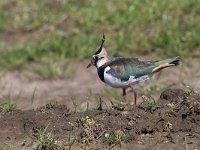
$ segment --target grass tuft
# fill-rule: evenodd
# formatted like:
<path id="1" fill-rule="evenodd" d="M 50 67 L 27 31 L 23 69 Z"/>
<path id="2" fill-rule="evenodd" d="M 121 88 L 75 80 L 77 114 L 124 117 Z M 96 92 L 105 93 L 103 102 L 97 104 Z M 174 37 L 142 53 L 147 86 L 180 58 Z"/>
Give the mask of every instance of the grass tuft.
<path id="1" fill-rule="evenodd" d="M 160 108 L 160 103 L 154 100 L 152 101 L 154 102 L 149 103 L 149 105 L 146 109 L 146 111 L 152 113 L 158 109 Z"/>
<path id="2" fill-rule="evenodd" d="M 116 146 L 117 145 L 121 146 L 122 139 L 123 133 L 122 131 L 115 131 L 110 134 L 107 134 L 106 132 L 105 136 L 105 140 L 109 146 L 110 149 Z"/>
<path id="3" fill-rule="evenodd" d="M 0 112 L 9 112 L 17 110 L 17 106 L 13 99 L 12 100 L 11 96 L 6 96 L 4 97 L 4 101 L 1 105 L 0 103 Z"/>
<path id="4" fill-rule="evenodd" d="M 101 98 L 100 99 L 97 105 L 97 110 L 98 110 L 102 111 L 103 109 L 103 102 Z"/>
<path id="5" fill-rule="evenodd" d="M 32 140 L 38 144 L 37 149 L 40 150 L 59 150 L 60 148 L 60 147 L 56 142 L 52 133 L 47 131 L 47 129 L 49 127 L 45 127 L 47 128 L 41 129 L 36 130 L 36 132 L 31 136 Z"/>

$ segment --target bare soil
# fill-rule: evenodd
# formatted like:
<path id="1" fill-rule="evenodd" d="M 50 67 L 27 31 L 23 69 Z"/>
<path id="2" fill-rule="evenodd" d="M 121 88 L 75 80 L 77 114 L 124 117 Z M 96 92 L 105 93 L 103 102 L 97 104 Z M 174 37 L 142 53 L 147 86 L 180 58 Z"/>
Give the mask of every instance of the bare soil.
<path id="1" fill-rule="evenodd" d="M 125 105 L 122 107 L 116 105 L 109 109 L 97 110 L 90 110 L 80 113 L 71 112 L 66 105 L 47 105 L 35 110 L 18 111 L 6 113 L 0 113 L 0 143 L 4 145 L 9 144 L 14 145 L 14 149 L 37 149 L 37 145 L 31 141 L 30 136 L 35 134 L 39 129 L 48 127 L 48 131 L 52 131 L 57 141 L 61 141 L 67 143 L 68 136 L 76 138 L 76 142 L 72 145 L 72 149 L 81 149 L 81 143 L 84 138 L 90 138 L 90 145 L 85 149 L 109 149 L 112 145 L 105 137 L 106 134 L 119 133 L 122 138 L 121 141 L 117 145 L 113 146 L 113 149 L 185 149 L 187 146 L 190 149 L 199 149 L 200 145 L 199 141 L 200 135 L 200 96 L 197 94 L 193 94 L 186 92 L 181 89 L 168 89 L 162 93 L 158 102 L 160 106 L 155 109 L 151 109 L 152 103 L 145 101 L 139 105 Z M 80 120 L 88 116 L 93 122 L 90 130 Z"/>

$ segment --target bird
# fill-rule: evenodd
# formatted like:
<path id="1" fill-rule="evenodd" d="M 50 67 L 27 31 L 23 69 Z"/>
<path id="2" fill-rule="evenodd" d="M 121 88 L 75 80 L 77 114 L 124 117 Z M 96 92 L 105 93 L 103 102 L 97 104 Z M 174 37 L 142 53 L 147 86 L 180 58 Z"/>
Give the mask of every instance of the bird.
<path id="1" fill-rule="evenodd" d="M 126 92 L 127 88 L 129 88 L 133 89 L 131 86 L 136 85 L 149 79 L 156 73 L 160 71 L 165 68 L 176 66 L 180 64 L 180 58 L 179 56 L 162 60 L 150 61 L 143 61 L 133 57 L 118 57 L 110 59 L 109 59 L 107 51 L 104 46 L 105 39 L 105 35 L 103 33 L 103 36 L 100 47 L 98 49 L 92 56 L 90 63 L 87 65 L 87 69 L 88 68 L 92 66 L 95 66 L 97 70 L 97 73 L 102 82 L 103 82 L 114 88 L 121 88 L 123 92 L 122 96 L 126 96 Z M 134 95 L 135 103 L 136 105 L 136 98 L 137 94 L 134 90 Z"/>

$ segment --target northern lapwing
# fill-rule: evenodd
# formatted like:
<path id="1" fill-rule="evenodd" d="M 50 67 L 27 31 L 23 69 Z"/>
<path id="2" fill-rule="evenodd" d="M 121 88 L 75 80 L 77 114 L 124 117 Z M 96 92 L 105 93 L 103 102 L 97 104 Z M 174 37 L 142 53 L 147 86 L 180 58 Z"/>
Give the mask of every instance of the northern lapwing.
<path id="1" fill-rule="evenodd" d="M 91 61 L 87 67 L 88 68 L 93 65 L 97 68 L 97 72 L 100 79 L 107 84 L 114 88 L 122 88 L 123 90 L 123 96 L 127 95 L 126 94 L 126 89 L 132 86 L 140 83 L 144 81 L 149 79 L 154 73 L 158 72 L 163 69 L 169 67 L 179 65 L 180 61 L 180 60 L 179 56 L 176 57 L 158 61 L 141 61 L 137 58 L 133 58 L 131 57 L 129 58 L 119 57 L 111 59 L 108 58 L 108 55 L 106 50 L 103 46 L 105 41 L 105 36 L 103 33 L 103 36 L 100 48 L 93 55 Z M 134 91 L 135 97 L 135 104 L 136 102 L 136 94 Z"/>

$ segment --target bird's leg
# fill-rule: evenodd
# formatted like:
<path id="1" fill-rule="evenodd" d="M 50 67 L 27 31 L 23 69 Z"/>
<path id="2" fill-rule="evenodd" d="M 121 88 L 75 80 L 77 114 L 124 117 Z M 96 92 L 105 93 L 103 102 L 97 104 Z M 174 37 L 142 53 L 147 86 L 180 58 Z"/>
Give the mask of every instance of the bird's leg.
<path id="1" fill-rule="evenodd" d="M 122 96 L 122 100 L 125 101 L 126 99 L 126 88 L 122 88 L 123 93 Z"/>
<path id="2" fill-rule="evenodd" d="M 132 88 L 134 87 L 130 86 L 131 90 L 132 93 L 133 91 L 134 95 L 134 103 L 136 106 L 137 101 L 136 103 L 137 99 L 137 92 Z"/>
<path id="3" fill-rule="evenodd" d="M 134 103 L 136 106 L 137 100 L 137 92 L 134 90 L 133 89 L 134 95 Z"/>
<path id="4" fill-rule="evenodd" d="M 124 97 L 126 94 L 126 88 L 121 89 L 123 90 L 123 92 L 122 96 Z"/>
<path id="5" fill-rule="evenodd" d="M 122 96 L 125 102 L 126 99 L 125 95 L 126 97 L 126 88 L 122 88 L 123 92 Z M 125 108 L 124 106 L 122 113 L 120 114 L 124 115 L 128 115 L 129 112 L 125 110 Z M 123 103 L 122 102 L 122 104 L 123 104 Z"/>
<path id="6" fill-rule="evenodd" d="M 133 90 L 134 96 L 134 103 L 136 106 L 137 100 L 137 92 L 132 88 L 134 87 L 130 86 L 131 90 L 132 92 Z M 123 94 L 122 95 L 124 98 L 125 100 L 126 92 L 126 88 L 121 89 L 123 90 Z"/>

